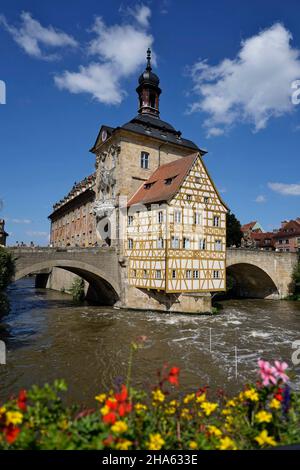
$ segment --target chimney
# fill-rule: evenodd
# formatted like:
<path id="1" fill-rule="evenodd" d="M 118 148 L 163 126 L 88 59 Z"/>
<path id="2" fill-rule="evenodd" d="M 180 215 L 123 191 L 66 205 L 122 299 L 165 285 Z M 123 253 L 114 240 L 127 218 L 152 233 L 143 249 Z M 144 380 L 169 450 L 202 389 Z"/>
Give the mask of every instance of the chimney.
<path id="1" fill-rule="evenodd" d="M 281 228 L 282 228 L 289 222 L 286 220 L 284 221 L 282 221 L 281 224 Z"/>

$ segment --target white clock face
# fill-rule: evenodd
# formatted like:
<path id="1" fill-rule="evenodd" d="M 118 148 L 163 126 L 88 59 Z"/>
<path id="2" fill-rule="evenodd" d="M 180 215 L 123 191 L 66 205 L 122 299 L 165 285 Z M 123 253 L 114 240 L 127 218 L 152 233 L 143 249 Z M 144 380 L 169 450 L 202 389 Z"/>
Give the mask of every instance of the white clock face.
<path id="1" fill-rule="evenodd" d="M 101 134 L 101 138 L 103 142 L 107 139 L 107 131 L 105 130 L 103 130 Z"/>

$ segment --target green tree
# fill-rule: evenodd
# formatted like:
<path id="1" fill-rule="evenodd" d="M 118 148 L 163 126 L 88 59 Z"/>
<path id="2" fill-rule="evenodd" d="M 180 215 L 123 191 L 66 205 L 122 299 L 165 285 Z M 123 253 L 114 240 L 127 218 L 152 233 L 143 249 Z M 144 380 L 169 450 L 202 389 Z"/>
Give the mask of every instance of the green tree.
<path id="1" fill-rule="evenodd" d="M 11 254 L 4 248 L 0 246 L 0 313 L 6 313 L 9 309 L 9 305 L 7 297 L 5 291 L 8 286 L 12 280 L 15 272 L 15 265 L 14 260 Z"/>
<path id="2" fill-rule="evenodd" d="M 84 300 L 85 295 L 84 288 L 84 281 L 82 278 L 78 278 L 74 280 L 71 288 L 70 291 L 74 301 L 76 302 L 80 302 Z"/>
<path id="3" fill-rule="evenodd" d="M 227 246 L 229 247 L 234 245 L 238 247 L 241 245 L 241 240 L 243 236 L 243 234 L 241 230 L 241 225 L 239 221 L 233 213 L 229 210 L 227 214 Z"/>
<path id="4" fill-rule="evenodd" d="M 294 270 L 293 275 L 294 293 L 296 295 L 300 298 L 300 257 L 298 260 L 298 263 Z"/>

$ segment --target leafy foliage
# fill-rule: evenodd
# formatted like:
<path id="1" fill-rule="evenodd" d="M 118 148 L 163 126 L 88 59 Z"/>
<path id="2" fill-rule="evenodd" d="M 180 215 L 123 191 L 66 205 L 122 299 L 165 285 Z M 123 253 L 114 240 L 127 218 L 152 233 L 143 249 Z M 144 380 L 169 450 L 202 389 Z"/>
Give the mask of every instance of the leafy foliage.
<path id="1" fill-rule="evenodd" d="M 0 314 L 9 311 L 9 303 L 6 295 L 4 291 L 8 286 L 12 280 L 15 272 L 15 264 L 11 254 L 4 248 L 0 246 Z"/>
<path id="2" fill-rule="evenodd" d="M 80 302 L 84 299 L 85 295 L 84 288 L 84 280 L 81 278 L 76 278 L 73 282 L 72 286 L 70 290 L 71 293 L 74 301 L 76 302 Z"/>
<path id="3" fill-rule="evenodd" d="M 226 217 L 226 227 L 227 245 L 228 247 L 233 246 L 239 247 L 241 244 L 241 240 L 243 236 L 243 234 L 241 230 L 241 225 L 239 221 L 233 213 L 229 210 Z"/>

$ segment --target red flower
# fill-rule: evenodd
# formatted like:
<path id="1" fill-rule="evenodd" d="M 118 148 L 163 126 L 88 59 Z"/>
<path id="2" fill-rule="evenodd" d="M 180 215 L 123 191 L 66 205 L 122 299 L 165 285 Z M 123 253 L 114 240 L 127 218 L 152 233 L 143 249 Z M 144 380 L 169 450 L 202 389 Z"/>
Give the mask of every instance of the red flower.
<path id="1" fill-rule="evenodd" d="M 121 388 L 121 392 L 115 394 L 115 397 L 118 402 L 125 402 L 128 397 L 127 387 L 124 385 L 122 385 Z"/>
<path id="2" fill-rule="evenodd" d="M 105 422 L 107 424 L 114 424 L 116 422 L 117 418 L 117 417 L 116 413 L 112 412 L 109 412 L 109 413 L 103 416 L 103 422 Z"/>
<path id="3" fill-rule="evenodd" d="M 10 425 L 6 427 L 5 426 L 4 431 L 6 440 L 9 444 L 13 444 L 17 438 L 20 432 L 20 428 L 16 427 L 12 426 L 14 425 Z"/>
<path id="4" fill-rule="evenodd" d="M 20 410 L 26 411 L 27 408 L 26 403 L 27 397 L 27 393 L 24 389 L 19 392 L 18 400 L 17 404 Z"/>
<path id="5" fill-rule="evenodd" d="M 168 380 L 170 384 L 178 386 L 179 384 L 179 375 L 180 369 L 177 367 L 172 367 L 169 372 L 168 379 Z"/>
<path id="6" fill-rule="evenodd" d="M 275 397 L 278 401 L 282 401 L 283 399 L 283 389 L 279 387 L 277 390 L 277 393 L 274 394 L 274 399 Z"/>
<path id="7" fill-rule="evenodd" d="M 115 400 L 108 399 L 105 404 L 112 410 L 116 410 L 118 405 L 117 401 Z"/>
<path id="8" fill-rule="evenodd" d="M 118 410 L 120 417 L 122 417 L 126 415 L 126 414 L 131 412 L 132 407 L 130 403 L 121 403 L 119 406 Z"/>

